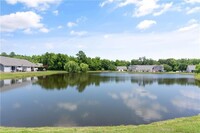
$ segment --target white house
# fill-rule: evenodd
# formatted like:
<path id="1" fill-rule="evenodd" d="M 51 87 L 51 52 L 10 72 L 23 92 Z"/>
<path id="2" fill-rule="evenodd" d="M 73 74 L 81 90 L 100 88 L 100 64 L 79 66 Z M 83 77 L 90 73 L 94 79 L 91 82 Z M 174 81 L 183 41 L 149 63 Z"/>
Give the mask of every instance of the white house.
<path id="1" fill-rule="evenodd" d="M 130 65 L 128 68 L 129 71 L 136 72 L 163 72 L 164 70 L 164 69 L 163 65 Z"/>
<path id="2" fill-rule="evenodd" d="M 188 65 L 186 71 L 186 72 L 190 72 L 190 73 L 195 71 L 195 67 L 197 66 L 194 65 Z"/>
<path id="3" fill-rule="evenodd" d="M 8 57 L 0 56 L 0 72 L 11 72 L 22 71 L 26 72 L 31 71 L 35 71 L 38 66 L 35 64 L 24 59 L 20 59 L 12 58 Z"/>
<path id="4" fill-rule="evenodd" d="M 127 71 L 127 67 L 125 66 L 118 66 L 116 67 L 117 71 Z"/>

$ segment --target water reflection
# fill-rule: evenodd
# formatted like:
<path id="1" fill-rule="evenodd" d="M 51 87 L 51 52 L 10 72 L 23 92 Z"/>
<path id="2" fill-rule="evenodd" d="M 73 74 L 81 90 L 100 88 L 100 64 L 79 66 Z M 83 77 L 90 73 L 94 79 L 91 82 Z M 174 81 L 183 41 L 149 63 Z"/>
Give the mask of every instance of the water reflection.
<path id="1" fill-rule="evenodd" d="M 133 113 L 134 113 L 139 116 L 145 121 L 158 120 L 162 118 L 161 112 L 167 113 L 167 109 L 163 106 L 159 104 L 157 100 L 157 96 L 151 93 L 143 88 L 135 88 L 137 89 L 132 89 L 128 91 L 123 91 L 118 94 L 112 94 L 112 96 L 109 92 L 109 94 L 112 98 L 116 100 L 117 99 L 122 100 L 127 107 L 133 111 Z"/>
<path id="2" fill-rule="evenodd" d="M 0 80 L 0 92 L 3 92 L 18 88 L 28 85 L 33 82 L 37 81 L 37 77 L 26 77 L 28 78 L 14 79 L 10 79 Z"/>
<path id="3" fill-rule="evenodd" d="M 170 76 L 163 77 L 162 75 L 158 74 L 155 76 L 157 74 L 152 74 L 140 76 L 128 74 L 109 75 L 109 73 L 106 75 L 89 74 L 85 73 L 86 74 L 65 74 L 55 75 L 43 77 L 38 77 L 38 81 L 35 83 L 38 84 L 43 88 L 50 90 L 52 89 L 56 89 L 60 90 L 62 89 L 66 89 L 69 87 L 76 87 L 76 88 L 79 92 L 83 92 L 86 87 L 92 85 L 98 86 L 101 84 L 99 83 L 113 82 L 118 83 L 127 81 L 131 81 L 131 83 L 140 85 L 141 86 L 145 87 L 145 85 L 150 85 L 154 83 L 156 83 L 162 85 L 171 85 L 175 84 L 184 85 L 195 85 L 200 87 L 200 82 L 189 76 L 189 79 L 188 77 L 182 78 L 179 74 L 180 78 L 170 78 Z M 154 76 L 152 77 L 151 75 L 152 75 Z"/>
<path id="4" fill-rule="evenodd" d="M 115 125 L 144 124 L 156 121 L 179 117 L 182 117 L 196 115 L 200 113 L 200 86 L 198 81 L 194 80 L 193 75 L 181 75 L 159 74 L 139 74 L 117 73 L 88 73 L 83 74 L 61 74 L 49 76 L 45 76 L 36 78 L 30 78 L 0 81 L 1 89 L 1 126 L 20 126 L 24 127 L 47 126 L 104 126 Z"/>
<path id="5" fill-rule="evenodd" d="M 182 89 L 184 90 L 180 90 L 180 95 L 176 96 L 173 100 L 172 98 L 172 104 L 180 108 L 184 109 L 193 110 L 200 111 L 200 90 L 190 90 Z"/>

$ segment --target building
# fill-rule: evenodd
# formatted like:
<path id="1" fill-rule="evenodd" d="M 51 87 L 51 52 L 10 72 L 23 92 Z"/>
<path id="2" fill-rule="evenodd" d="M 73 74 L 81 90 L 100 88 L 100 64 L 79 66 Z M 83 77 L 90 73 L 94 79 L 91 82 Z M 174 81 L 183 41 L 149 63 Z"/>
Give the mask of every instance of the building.
<path id="1" fill-rule="evenodd" d="M 164 67 L 161 65 L 130 65 L 128 68 L 129 71 L 136 72 L 163 72 L 164 71 Z"/>
<path id="2" fill-rule="evenodd" d="M 196 66 L 194 65 L 188 65 L 186 71 L 187 72 L 191 72 L 189 73 L 194 72 L 195 72 L 195 70 Z"/>
<path id="3" fill-rule="evenodd" d="M 38 67 L 37 65 L 24 59 L 20 59 L 12 58 L 8 57 L 0 56 L 0 72 L 13 72 L 20 71 L 24 72 L 33 71 L 37 71 L 37 67 Z"/>
<path id="4" fill-rule="evenodd" d="M 127 71 L 127 67 L 125 66 L 118 66 L 116 67 L 117 71 Z"/>

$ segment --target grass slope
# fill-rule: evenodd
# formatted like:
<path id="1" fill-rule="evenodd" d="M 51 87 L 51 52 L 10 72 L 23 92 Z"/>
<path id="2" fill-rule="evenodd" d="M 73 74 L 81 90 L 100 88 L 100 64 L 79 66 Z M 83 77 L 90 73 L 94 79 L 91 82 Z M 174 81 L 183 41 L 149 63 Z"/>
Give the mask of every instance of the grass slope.
<path id="1" fill-rule="evenodd" d="M 200 81 L 200 74 L 195 74 L 195 79 L 196 79 Z"/>
<path id="2" fill-rule="evenodd" d="M 40 71 L 36 72 L 16 72 L 10 73 L 12 72 L 8 73 L 0 73 L 0 79 L 7 79 L 22 78 L 26 77 L 41 76 L 50 75 L 54 74 L 63 73 L 67 73 L 64 71 Z"/>
<path id="3" fill-rule="evenodd" d="M 133 125 L 127 126 L 119 126 L 91 127 L 72 127 L 68 128 L 60 127 L 51 127 L 31 128 L 18 128 L 4 127 L 0 127 L 0 132 L 3 133 L 36 133 L 34 132 L 41 133 L 88 133 L 114 133 L 161 133 L 200 133 L 200 115 L 196 116 L 190 117 L 180 118 L 164 121 L 152 123 L 153 124 L 134 126 Z"/>

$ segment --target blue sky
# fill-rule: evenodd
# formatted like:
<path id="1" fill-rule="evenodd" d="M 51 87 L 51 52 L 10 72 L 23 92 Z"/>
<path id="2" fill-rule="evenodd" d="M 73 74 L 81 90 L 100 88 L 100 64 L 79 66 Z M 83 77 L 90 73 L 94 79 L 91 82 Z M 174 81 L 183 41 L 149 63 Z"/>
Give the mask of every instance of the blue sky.
<path id="1" fill-rule="evenodd" d="M 200 0 L 123 0 L 29 0 L 1 0 L 1 12 L 0 16 L 1 34 L 1 52 L 9 52 L 14 51 L 15 53 L 27 55 L 42 54 L 46 52 L 64 53 L 70 55 L 75 55 L 79 50 L 83 50 L 89 57 L 98 57 L 110 59 L 122 59 L 129 60 L 144 56 L 155 59 L 164 58 L 200 58 Z"/>

